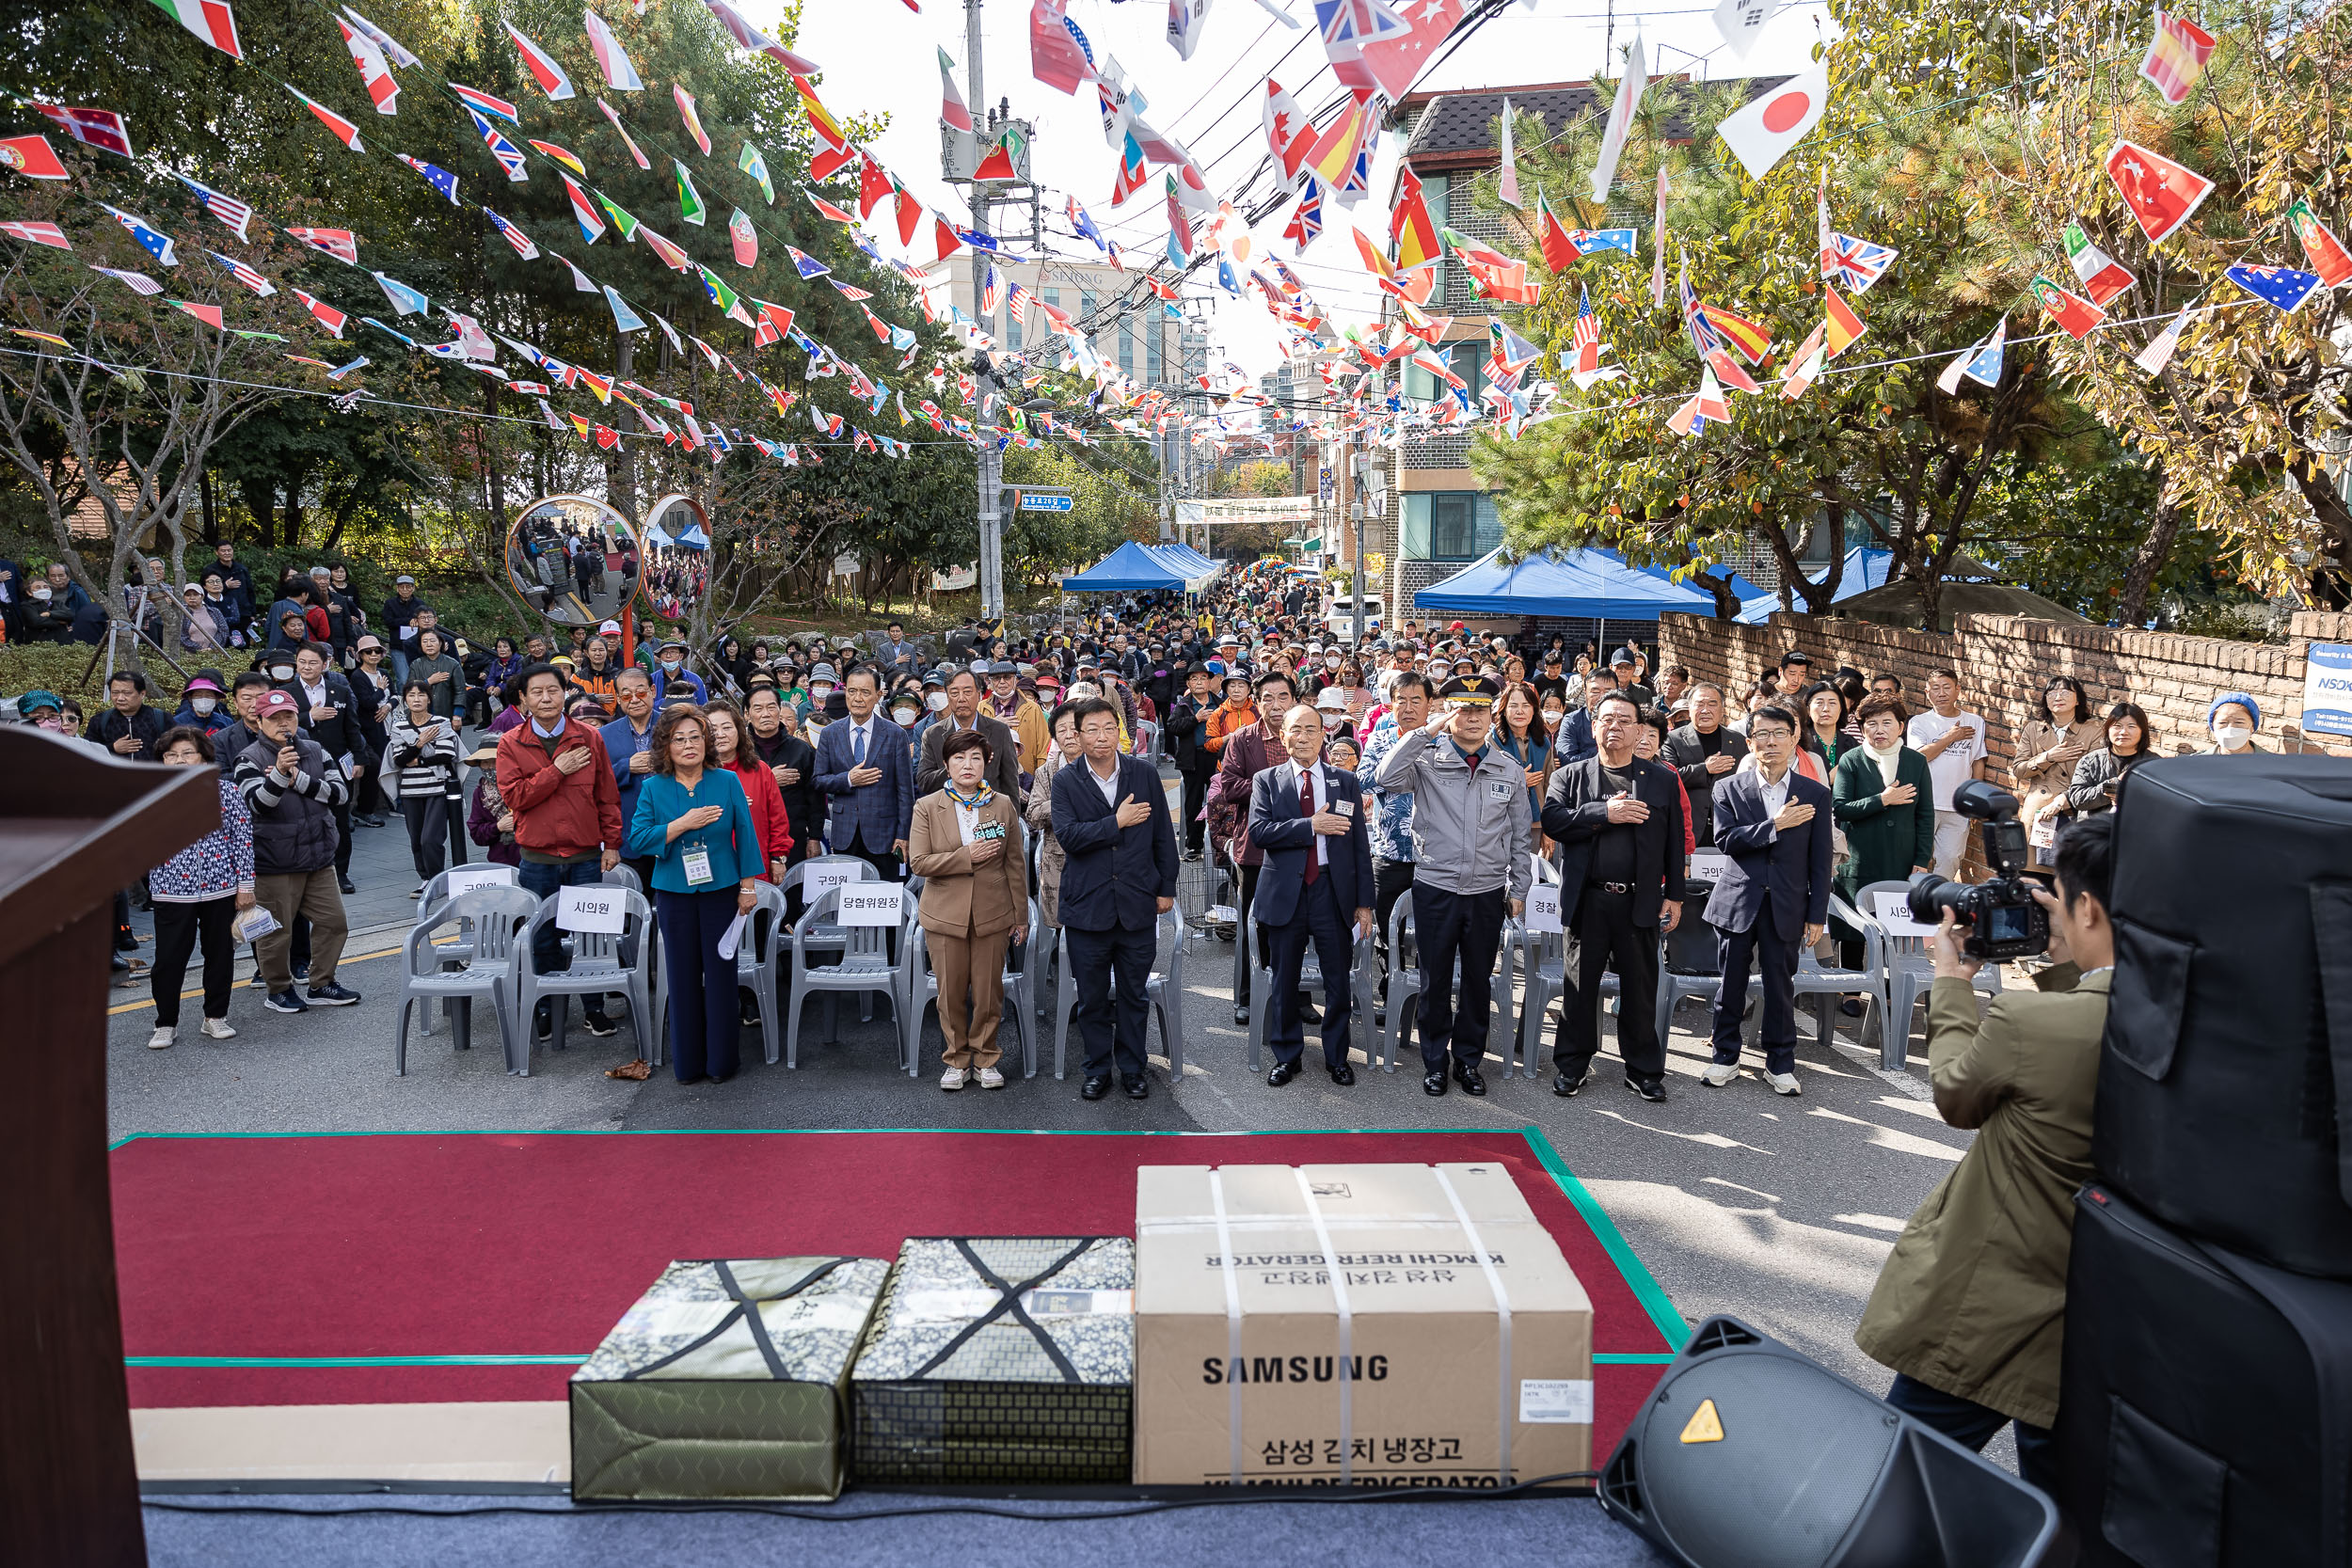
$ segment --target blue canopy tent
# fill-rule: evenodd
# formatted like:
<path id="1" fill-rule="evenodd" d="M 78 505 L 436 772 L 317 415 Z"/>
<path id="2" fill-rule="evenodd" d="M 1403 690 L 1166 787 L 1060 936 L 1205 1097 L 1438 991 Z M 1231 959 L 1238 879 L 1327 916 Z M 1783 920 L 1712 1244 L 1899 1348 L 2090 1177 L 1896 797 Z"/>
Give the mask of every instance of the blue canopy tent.
<path id="1" fill-rule="evenodd" d="M 1154 554 L 1184 570 L 1194 583 L 1203 583 L 1221 573 L 1224 563 L 1202 554 L 1189 546 L 1182 543 L 1166 543 L 1150 547 Z"/>
<path id="2" fill-rule="evenodd" d="M 1845 554 L 1838 589 L 1833 598 L 1834 603 L 1885 585 L 1891 573 L 1892 552 L 1857 546 Z M 1781 608 L 1779 594 L 1769 591 L 1751 597 L 1743 594 L 1740 612 L 1735 619 L 1740 624 L 1762 625 Z M 1791 606 L 1801 610 L 1805 607 L 1802 596 L 1792 594 Z"/>
<path id="3" fill-rule="evenodd" d="M 1093 566 L 1061 579 L 1063 591 L 1073 593 L 1124 592 L 1186 588 L 1190 575 L 1183 568 L 1161 558 L 1143 546 L 1128 540 Z"/>
<path id="4" fill-rule="evenodd" d="M 1500 548 L 1452 577 L 1414 594 L 1416 610 L 1454 613 L 1652 622 L 1668 610 L 1712 614 L 1712 594 L 1695 585 L 1675 582 L 1664 569 L 1629 567 L 1614 551 L 1591 547 L 1576 549 L 1546 549 L 1516 562 L 1505 562 Z M 1731 578 L 1734 595 L 1753 594 L 1756 586 L 1736 576 Z"/>

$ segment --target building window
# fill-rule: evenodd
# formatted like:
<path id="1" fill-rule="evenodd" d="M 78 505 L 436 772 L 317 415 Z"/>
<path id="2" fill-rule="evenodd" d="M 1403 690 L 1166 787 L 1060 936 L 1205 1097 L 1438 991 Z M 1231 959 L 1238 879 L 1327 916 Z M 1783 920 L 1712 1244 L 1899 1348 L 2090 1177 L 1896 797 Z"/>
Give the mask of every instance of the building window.
<path id="1" fill-rule="evenodd" d="M 1120 317 L 1118 345 L 1118 360 L 1121 372 L 1132 378 L 1135 372 L 1136 345 L 1135 326 L 1131 318 L 1123 312 Z"/>
<path id="2" fill-rule="evenodd" d="M 1146 382 L 1152 385 L 1160 384 L 1163 379 L 1163 325 L 1155 313 L 1148 314 L 1145 329 L 1146 365 Z"/>
<path id="3" fill-rule="evenodd" d="M 1484 369 L 1486 349 L 1483 341 L 1471 340 L 1439 346 L 1438 351 L 1464 383 L 1472 405 L 1476 405 L 1485 387 Z M 1407 361 L 1404 368 L 1403 388 L 1406 399 L 1431 404 L 1453 394 L 1450 387 L 1429 372 Z"/>
<path id="4" fill-rule="evenodd" d="M 1005 307 L 1005 327 L 1000 339 L 1008 350 L 1018 352 L 1022 346 L 1023 323 L 1020 314 L 1009 306 Z"/>
<path id="5" fill-rule="evenodd" d="M 1443 562 L 1468 562 L 1479 559 L 1502 545 L 1500 515 L 1491 496 L 1479 491 L 1417 492 L 1403 495 L 1399 554 L 1406 558 Z"/>

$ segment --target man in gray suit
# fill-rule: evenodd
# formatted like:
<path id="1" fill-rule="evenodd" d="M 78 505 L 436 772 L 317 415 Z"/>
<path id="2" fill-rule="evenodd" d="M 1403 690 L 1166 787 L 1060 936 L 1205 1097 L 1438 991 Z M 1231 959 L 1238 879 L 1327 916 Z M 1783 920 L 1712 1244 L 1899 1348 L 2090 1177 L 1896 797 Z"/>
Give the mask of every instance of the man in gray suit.
<path id="1" fill-rule="evenodd" d="M 1003 721 L 979 710 L 979 682 L 970 669 L 958 669 L 946 686 L 949 710 L 925 728 L 915 783 L 917 797 L 928 795 L 945 786 L 947 775 L 941 752 L 948 736 L 976 728 L 989 744 L 988 765 L 984 776 L 986 783 L 1019 806 L 1023 799 L 1020 784 L 1020 744 L 1018 736 Z"/>
<path id="2" fill-rule="evenodd" d="M 1688 689 L 1690 721 L 1675 728 L 1665 739 L 1660 758 L 1679 774 L 1691 803 L 1691 824 L 1697 846 L 1713 847 L 1712 795 L 1716 784 L 1735 772 L 1750 749 L 1745 737 L 1723 724 L 1723 692 L 1713 683 L 1700 683 Z"/>

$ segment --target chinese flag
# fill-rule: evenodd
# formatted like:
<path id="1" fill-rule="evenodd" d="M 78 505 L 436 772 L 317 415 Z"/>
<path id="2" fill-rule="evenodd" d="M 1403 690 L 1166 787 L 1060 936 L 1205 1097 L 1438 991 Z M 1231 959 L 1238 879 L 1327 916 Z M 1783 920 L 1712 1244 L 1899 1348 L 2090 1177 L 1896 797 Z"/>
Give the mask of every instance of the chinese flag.
<path id="1" fill-rule="evenodd" d="M 2119 141 L 2106 157 L 2106 169 L 2151 245 L 2160 243 L 2187 220 L 2214 188 L 2214 182 L 2184 166 L 2128 141 Z"/>

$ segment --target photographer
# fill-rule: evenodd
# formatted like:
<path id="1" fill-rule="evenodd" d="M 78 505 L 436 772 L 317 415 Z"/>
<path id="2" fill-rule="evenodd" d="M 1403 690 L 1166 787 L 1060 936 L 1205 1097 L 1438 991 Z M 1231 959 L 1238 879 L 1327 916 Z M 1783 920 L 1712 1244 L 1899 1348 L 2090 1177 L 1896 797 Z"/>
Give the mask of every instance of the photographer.
<path id="1" fill-rule="evenodd" d="M 2057 896 L 2036 887 L 2032 895 L 2049 915 L 2052 967 L 2036 977 L 2039 993 L 2003 992 L 1979 1020 L 1971 981 L 1979 965 L 1962 954 L 1963 928 L 1947 913 L 1932 942 L 1935 977 L 1930 999 L 1930 1062 L 1936 1106 L 1948 1125 L 1979 1132 L 1965 1156 L 1912 1216 L 1883 1271 L 1854 1338 L 1863 1352 L 1898 1372 L 1887 1402 L 1964 1446 L 1979 1450 L 2005 1423 L 2016 1421 L 2020 1473 L 2047 1491 L 2055 1485 L 2051 1427 L 2057 1418 L 2073 1195 L 2091 1176 L 2090 1143 L 2098 1058 L 2113 961 L 2109 914 L 2112 814 L 2083 819 L 2061 834 L 2057 845 Z"/>

